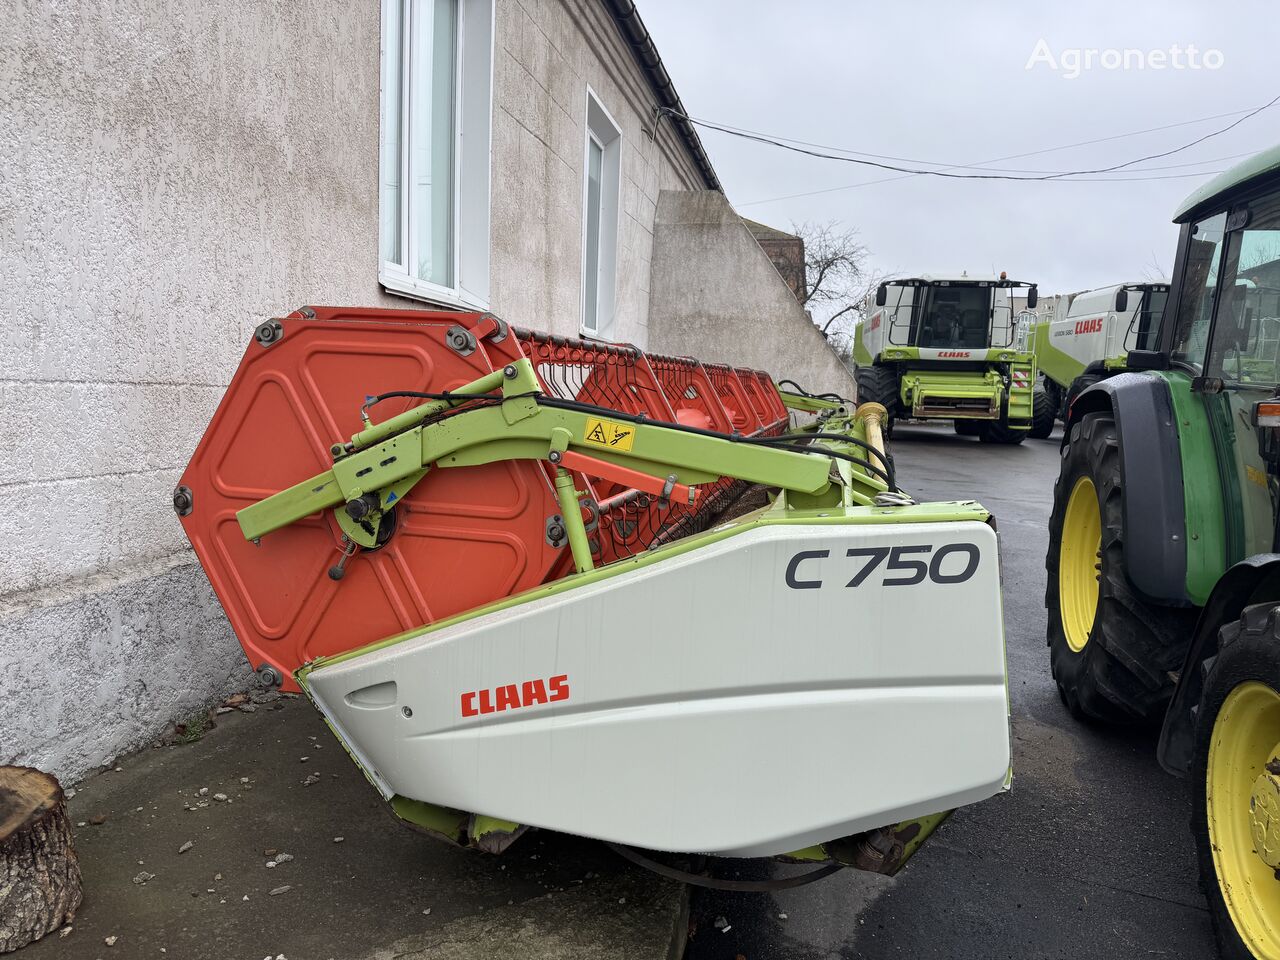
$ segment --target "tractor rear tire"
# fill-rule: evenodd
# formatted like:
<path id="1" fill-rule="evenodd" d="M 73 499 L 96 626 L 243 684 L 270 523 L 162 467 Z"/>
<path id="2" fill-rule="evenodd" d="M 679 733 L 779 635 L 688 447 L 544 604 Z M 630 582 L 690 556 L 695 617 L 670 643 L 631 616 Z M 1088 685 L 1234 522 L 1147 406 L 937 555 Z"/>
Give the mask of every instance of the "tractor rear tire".
<path id="1" fill-rule="evenodd" d="M 1025 429 L 1012 429 L 1005 420 L 992 420 L 990 421 L 978 421 L 981 425 L 981 429 L 978 435 L 982 442 L 1009 445 L 1016 445 L 1021 443 L 1027 438 L 1029 431 Z"/>
<path id="2" fill-rule="evenodd" d="M 898 410 L 899 379 L 891 369 L 879 366 L 857 368 L 855 374 L 858 391 L 858 402 L 872 402 L 880 404 L 888 411 L 887 420 L 882 429 L 883 435 L 887 438 L 891 437 Z"/>
<path id="3" fill-rule="evenodd" d="M 1033 391 L 1033 411 L 1032 424 L 1028 434 L 1031 439 L 1048 439 L 1052 432 L 1055 424 L 1055 411 L 1051 397 L 1042 386 L 1036 386 Z"/>
<path id="4" fill-rule="evenodd" d="M 1111 412 L 1087 414 L 1070 429 L 1054 491 L 1046 566 L 1047 643 L 1050 649 L 1051 670 L 1063 702 L 1074 716 L 1118 725 L 1145 726 L 1158 721 L 1173 690 L 1172 673 L 1180 668 L 1194 625 L 1193 612 L 1148 604 L 1137 596 L 1125 573 L 1123 542 L 1123 489 L 1118 436 Z"/>
<path id="5" fill-rule="evenodd" d="M 954 432 L 959 436 L 977 437 L 981 435 L 984 422 L 980 421 L 967 419 L 957 419 L 953 421 Z"/>
<path id="6" fill-rule="evenodd" d="M 1272 763 L 1280 732 L 1280 608 L 1274 601 L 1245 608 L 1240 619 L 1220 628 L 1218 654 L 1203 664 L 1204 686 L 1198 710 L 1192 776 L 1193 791 L 1192 822 L 1202 889 L 1206 898 L 1221 957 L 1233 960 L 1280 954 L 1279 922 L 1276 872 L 1256 852 L 1250 828 L 1256 781 L 1272 780 L 1263 767 Z M 1268 831 L 1267 846 L 1275 845 L 1273 826 Z M 1270 794 L 1265 790 L 1261 794 L 1264 803 Z"/>

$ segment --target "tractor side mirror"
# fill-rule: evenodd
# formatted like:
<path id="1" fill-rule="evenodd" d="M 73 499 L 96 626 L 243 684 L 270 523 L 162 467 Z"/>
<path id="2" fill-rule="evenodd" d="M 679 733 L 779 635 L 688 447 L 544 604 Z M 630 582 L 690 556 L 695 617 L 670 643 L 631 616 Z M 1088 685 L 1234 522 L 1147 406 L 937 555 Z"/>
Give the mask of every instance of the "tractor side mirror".
<path id="1" fill-rule="evenodd" d="M 1038 287 L 1035 285 L 1031 285 L 1028 290 L 1026 305 L 1027 309 L 1031 310 L 1035 309 L 1038 303 Z"/>
<path id="2" fill-rule="evenodd" d="M 1127 311 L 1128 299 L 1128 290 L 1122 287 L 1116 293 L 1115 299 L 1114 312 L 1119 313 L 1123 313 Z"/>
<path id="3" fill-rule="evenodd" d="M 887 301 L 887 288 L 885 284 L 880 284 L 877 289 L 875 299 L 876 306 L 884 306 Z"/>

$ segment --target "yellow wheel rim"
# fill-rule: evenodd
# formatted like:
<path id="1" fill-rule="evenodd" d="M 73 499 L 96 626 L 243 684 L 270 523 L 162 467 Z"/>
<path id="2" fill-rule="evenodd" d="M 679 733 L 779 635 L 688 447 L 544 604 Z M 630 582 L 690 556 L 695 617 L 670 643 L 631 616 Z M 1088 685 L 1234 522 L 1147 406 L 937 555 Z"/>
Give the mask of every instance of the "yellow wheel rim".
<path id="1" fill-rule="evenodd" d="M 1098 603 L 1101 532 L 1101 521 L 1096 489 L 1090 478 L 1082 476 L 1076 483 L 1069 497 L 1061 531 L 1059 565 L 1059 605 L 1066 640 L 1071 650 L 1079 654 L 1088 643 L 1093 627 Z"/>
<path id="2" fill-rule="evenodd" d="M 1265 770 L 1268 763 L 1280 753 L 1280 695 L 1262 683 L 1246 682 L 1233 689 L 1224 702 L 1214 724 L 1206 772 L 1206 806 L 1208 830 L 1218 884 L 1237 933 L 1253 955 L 1261 960 L 1280 960 L 1280 883 L 1275 872 L 1280 860 L 1280 777 Z"/>

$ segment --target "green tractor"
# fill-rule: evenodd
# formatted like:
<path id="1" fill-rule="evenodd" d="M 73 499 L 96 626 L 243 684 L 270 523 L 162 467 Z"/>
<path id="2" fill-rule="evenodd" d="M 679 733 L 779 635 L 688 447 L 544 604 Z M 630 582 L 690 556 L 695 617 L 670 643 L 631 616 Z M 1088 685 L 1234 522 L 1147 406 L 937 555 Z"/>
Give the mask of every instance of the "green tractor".
<path id="1" fill-rule="evenodd" d="M 1163 767 L 1194 782 L 1193 824 L 1202 881 L 1224 957 L 1280 958 L 1280 514 L 1280 150 L 1278 146 L 1217 177 L 1185 201 L 1174 218 L 1181 228 L 1167 308 L 1147 349 L 1134 349 L 1070 401 L 1050 527 L 1046 600 L 1052 672 L 1065 705 L 1077 716 L 1102 722 L 1141 725 L 1163 720 L 1158 752 Z"/>

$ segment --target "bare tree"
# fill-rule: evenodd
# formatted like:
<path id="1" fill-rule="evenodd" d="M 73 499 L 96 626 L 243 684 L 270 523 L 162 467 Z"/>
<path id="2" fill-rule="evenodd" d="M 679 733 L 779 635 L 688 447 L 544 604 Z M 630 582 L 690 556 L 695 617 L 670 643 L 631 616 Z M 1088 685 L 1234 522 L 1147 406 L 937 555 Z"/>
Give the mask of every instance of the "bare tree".
<path id="1" fill-rule="evenodd" d="M 1169 275 L 1164 269 L 1160 262 L 1158 254 L 1153 250 L 1150 261 L 1144 270 L 1143 279 L 1147 282 L 1167 282 Z"/>
<path id="2" fill-rule="evenodd" d="M 802 302 L 824 334 L 843 357 L 852 347 L 853 329 L 859 317 L 863 302 L 883 277 L 869 265 L 870 251 L 859 239 L 856 230 L 844 228 L 836 221 L 793 224 L 793 233 L 802 238 L 805 245 L 806 292 Z"/>

